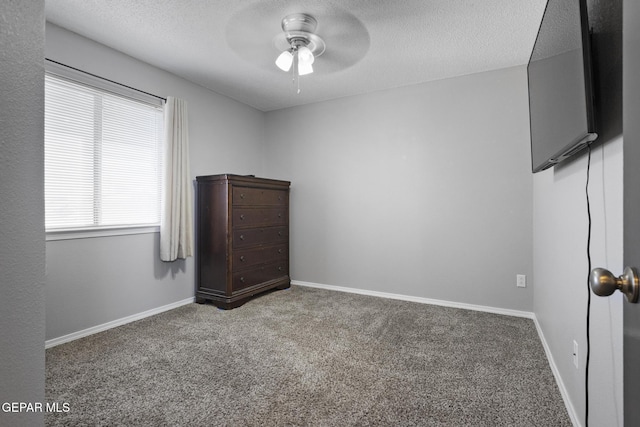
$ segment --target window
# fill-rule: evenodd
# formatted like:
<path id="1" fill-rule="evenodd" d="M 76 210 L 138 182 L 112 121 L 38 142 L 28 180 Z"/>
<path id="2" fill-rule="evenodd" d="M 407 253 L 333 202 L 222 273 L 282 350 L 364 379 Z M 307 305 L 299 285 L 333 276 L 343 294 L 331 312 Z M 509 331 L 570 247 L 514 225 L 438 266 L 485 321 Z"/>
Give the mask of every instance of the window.
<path id="1" fill-rule="evenodd" d="M 45 79 L 45 214 L 47 231 L 114 228 L 159 225 L 162 193 L 162 146 L 163 116 L 161 100 L 155 98 L 143 100 L 113 92 L 127 90 L 122 88 L 110 88 L 110 82 L 100 82 L 98 87 L 73 79 L 91 80 L 91 76 L 63 76 L 51 72 L 49 65 Z"/>

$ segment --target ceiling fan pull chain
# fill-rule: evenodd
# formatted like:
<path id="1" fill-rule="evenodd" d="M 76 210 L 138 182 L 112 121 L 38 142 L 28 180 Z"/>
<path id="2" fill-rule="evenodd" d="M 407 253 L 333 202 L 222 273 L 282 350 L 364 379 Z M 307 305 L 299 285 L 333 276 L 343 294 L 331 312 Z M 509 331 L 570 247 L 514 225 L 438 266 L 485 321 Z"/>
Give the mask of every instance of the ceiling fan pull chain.
<path id="1" fill-rule="evenodd" d="M 292 70 L 293 68 L 293 76 L 294 84 L 296 84 L 297 90 L 297 94 L 301 93 L 300 92 L 300 85 L 299 64 L 299 56 L 297 46 L 296 47 L 294 51 L 293 65 Z"/>
<path id="2" fill-rule="evenodd" d="M 293 63 L 291 68 L 292 72 L 292 82 L 295 86 L 296 81 L 297 71 L 297 51 L 294 47 L 294 49 L 292 49 L 293 59 Z"/>

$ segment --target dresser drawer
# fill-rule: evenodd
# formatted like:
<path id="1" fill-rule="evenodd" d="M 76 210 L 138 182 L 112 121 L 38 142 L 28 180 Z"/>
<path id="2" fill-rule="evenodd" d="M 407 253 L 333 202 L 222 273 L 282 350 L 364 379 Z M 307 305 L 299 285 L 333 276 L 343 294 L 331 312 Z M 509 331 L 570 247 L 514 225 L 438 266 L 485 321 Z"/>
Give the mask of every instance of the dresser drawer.
<path id="1" fill-rule="evenodd" d="M 232 223 L 233 227 L 245 227 L 275 225 L 284 225 L 288 223 L 288 213 L 286 207 L 276 207 L 272 208 L 237 208 L 233 209 L 232 218 Z"/>
<path id="2" fill-rule="evenodd" d="M 288 263 L 285 259 L 281 261 L 265 265 L 252 269 L 234 273 L 232 277 L 232 286 L 233 292 L 252 286 L 260 284 L 268 281 L 288 276 Z"/>
<path id="3" fill-rule="evenodd" d="M 288 258 L 288 244 L 284 243 L 279 245 L 240 250 L 234 251 L 232 259 L 232 271 L 238 271 L 244 269 L 250 268 L 256 265 L 269 263 L 274 261 Z"/>
<path id="4" fill-rule="evenodd" d="M 250 246 L 276 243 L 288 241 L 288 226 L 278 226 L 276 227 L 267 227 L 243 229 L 234 229 L 233 233 L 232 242 L 234 248 L 240 248 Z"/>
<path id="5" fill-rule="evenodd" d="M 232 203 L 234 205 L 253 205 L 251 206 L 260 205 L 284 205 L 287 203 L 288 191 L 269 189 L 264 189 L 248 187 L 243 187 L 233 186 Z"/>

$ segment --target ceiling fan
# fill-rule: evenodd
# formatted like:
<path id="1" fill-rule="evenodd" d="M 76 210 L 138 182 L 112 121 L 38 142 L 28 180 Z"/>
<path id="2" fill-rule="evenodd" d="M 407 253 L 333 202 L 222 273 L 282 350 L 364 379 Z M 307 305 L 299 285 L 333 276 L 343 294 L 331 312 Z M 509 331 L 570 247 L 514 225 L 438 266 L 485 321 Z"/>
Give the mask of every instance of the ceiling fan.
<path id="1" fill-rule="evenodd" d="M 313 73 L 319 77 L 325 78 L 331 74 L 343 71 L 362 60 L 369 48 L 370 42 L 369 34 L 363 23 L 350 12 L 331 2 L 322 2 L 301 0 L 294 5 L 283 7 L 282 2 L 267 2 L 256 0 L 250 0 L 246 6 L 234 13 L 227 23 L 225 31 L 228 45 L 237 55 L 263 72 L 280 74 L 282 70 L 291 73 L 294 83 L 299 83 L 299 77 Z M 274 87 L 281 87 L 283 79 L 273 79 Z M 277 23 L 281 24 L 279 32 Z"/>
<path id="2" fill-rule="evenodd" d="M 299 77 L 305 75 L 313 73 L 313 64 L 316 58 L 323 54 L 326 48 L 325 42 L 319 35 L 315 34 L 317 26 L 317 21 L 313 16 L 303 13 L 294 13 L 283 18 L 281 26 L 284 33 L 284 39 L 280 38 L 276 39 L 276 47 L 282 51 L 275 61 L 277 67 L 286 72 L 293 70 L 293 80 L 298 83 L 298 93 L 300 92 L 299 83 Z M 286 40 L 286 46 L 281 42 Z"/>

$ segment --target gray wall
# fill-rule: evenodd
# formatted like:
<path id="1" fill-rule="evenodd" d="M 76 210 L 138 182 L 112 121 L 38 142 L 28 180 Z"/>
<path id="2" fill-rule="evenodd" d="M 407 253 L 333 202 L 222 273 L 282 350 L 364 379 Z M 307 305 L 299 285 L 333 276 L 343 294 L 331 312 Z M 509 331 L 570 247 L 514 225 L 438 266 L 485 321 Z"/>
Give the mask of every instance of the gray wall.
<path id="1" fill-rule="evenodd" d="M 585 404 L 586 318 L 588 265 L 586 255 L 588 227 L 585 190 L 587 157 L 583 155 L 567 164 L 534 175 L 534 310 L 571 403 L 580 422 L 584 423 Z M 622 235 L 623 231 L 622 208 L 622 143 L 621 2 L 617 1 L 588 1 L 591 24 L 594 28 L 594 43 L 598 124 L 599 138 L 592 157 L 590 196 L 592 219 L 592 267 L 604 267 L 619 275 L 623 268 Z M 590 425 L 605 426 L 622 425 L 622 295 L 618 293 L 610 298 L 592 297 L 591 320 Z M 579 343 L 579 369 L 572 364 L 573 339 Z"/>
<path id="2" fill-rule="evenodd" d="M 516 288 L 516 274 L 532 275 L 532 179 L 530 170 L 527 85 L 525 67 L 519 67 L 438 81 L 266 113 L 266 169 L 270 177 L 292 180 L 291 201 L 291 272 L 294 280 L 526 311 L 533 310 L 532 287 Z"/>
<path id="3" fill-rule="evenodd" d="M 194 296 L 194 259 L 163 264 L 158 258 L 159 239 L 157 233 L 146 234 L 57 241 L 47 241 L 46 246 L 47 268 L 46 305 L 46 339 L 55 338 L 189 298 Z M 46 24 L 46 57 L 160 96 L 172 95 L 187 100 L 189 112 L 190 151 L 191 172 L 193 176 L 220 173 L 263 174 L 262 157 L 262 145 L 264 122 L 263 113 L 111 49 L 53 25 Z"/>
<path id="4" fill-rule="evenodd" d="M 42 60 L 44 45 L 44 1 L 19 2 L 3 2 L 0 6 L 0 104 L 0 237 L 0 402 L 44 402 L 44 357 L 45 303 L 44 275 L 45 263 L 43 185 L 43 75 Z M 43 414 L 13 414 L 0 412 L 0 425 L 24 425 L 35 426 L 43 424 Z"/>

